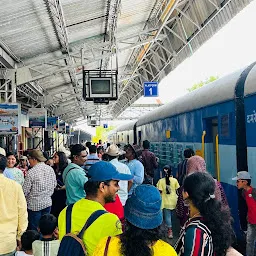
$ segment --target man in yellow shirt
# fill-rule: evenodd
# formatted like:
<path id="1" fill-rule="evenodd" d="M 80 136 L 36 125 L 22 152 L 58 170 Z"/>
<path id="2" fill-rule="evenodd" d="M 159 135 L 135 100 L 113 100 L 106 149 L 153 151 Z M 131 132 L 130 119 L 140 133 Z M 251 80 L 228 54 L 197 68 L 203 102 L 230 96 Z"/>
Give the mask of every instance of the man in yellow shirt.
<path id="1" fill-rule="evenodd" d="M 6 157 L 0 154 L 0 256 L 13 256 L 15 252 L 17 245 L 17 241 L 20 245 L 20 240 L 22 233 L 26 231 L 28 223 L 27 206 L 24 194 L 21 185 L 14 181 L 5 177 L 3 173 L 6 167 L 7 161 Z"/>
<path id="2" fill-rule="evenodd" d="M 71 217 L 71 233 L 78 234 L 82 229 L 84 225 L 93 212 L 100 210 L 105 210 L 104 207 L 105 203 L 114 202 L 117 193 L 119 189 L 118 180 L 131 180 L 134 176 L 126 174 L 122 174 L 117 171 L 116 167 L 109 163 L 104 161 L 100 161 L 91 166 L 89 170 L 89 180 L 85 183 L 84 187 L 86 194 L 86 198 L 78 201 L 73 205 Z M 122 233 L 122 229 L 120 221 L 116 215 L 110 213 L 106 213 L 97 218 L 84 233 L 83 237 L 83 241 L 87 250 L 88 256 L 91 256 L 96 246 L 101 239 L 107 236 L 115 236 Z M 60 213 L 58 222 L 59 230 L 59 237 L 61 240 L 66 233 L 66 213 L 67 207 Z"/>

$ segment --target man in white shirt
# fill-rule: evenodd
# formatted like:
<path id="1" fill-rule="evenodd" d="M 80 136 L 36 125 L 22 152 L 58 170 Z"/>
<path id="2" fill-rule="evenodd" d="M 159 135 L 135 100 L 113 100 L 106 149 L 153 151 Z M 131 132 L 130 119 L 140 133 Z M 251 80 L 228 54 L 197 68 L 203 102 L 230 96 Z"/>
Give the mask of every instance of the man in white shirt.
<path id="1" fill-rule="evenodd" d="M 114 165 L 117 169 L 119 173 L 126 174 L 131 174 L 130 170 L 128 166 L 118 161 L 118 156 L 120 155 L 120 151 L 116 144 L 112 144 L 107 148 L 106 153 L 109 157 L 109 159 L 110 163 Z M 132 185 L 132 180 L 128 181 L 119 180 L 119 186 L 120 188 L 118 192 L 122 205 L 124 206 L 128 197 L 128 193 Z"/>

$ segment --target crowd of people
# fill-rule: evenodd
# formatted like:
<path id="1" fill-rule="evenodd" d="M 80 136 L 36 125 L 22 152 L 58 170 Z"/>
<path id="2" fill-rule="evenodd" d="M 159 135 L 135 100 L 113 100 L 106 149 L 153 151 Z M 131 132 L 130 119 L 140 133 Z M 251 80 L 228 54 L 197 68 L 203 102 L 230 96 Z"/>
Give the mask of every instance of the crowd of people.
<path id="1" fill-rule="evenodd" d="M 195 155 L 192 149 L 184 149 L 184 159 L 178 166 L 177 174 L 174 178 L 171 166 L 166 165 L 159 171 L 159 159 L 150 150 L 150 141 L 144 140 L 142 149 L 137 145 L 128 144 L 123 149 L 118 145 L 99 142 L 96 146 L 90 142 L 73 145 L 68 149 L 60 149 L 49 158 L 47 154 L 37 149 L 30 150 L 20 156 L 19 161 L 14 153 L 5 153 L 4 149 L 0 148 L 0 256 L 21 256 L 30 255 L 39 256 L 72 255 L 105 256 L 109 255 L 136 256 L 175 256 L 202 255 L 206 256 L 241 255 L 231 247 L 235 237 L 232 226 L 232 219 L 225 193 L 220 183 L 209 174 L 206 169 L 206 164 L 203 158 Z M 248 172 L 238 172 L 236 179 L 238 189 L 243 189 L 243 194 L 248 206 L 247 256 L 253 256 L 256 237 L 256 190 L 251 187 L 251 178 Z M 173 236 L 173 220 L 174 212 L 179 219 L 181 228 L 180 235 L 173 248 L 169 243 Z M 158 179 L 160 171 L 162 176 Z"/>

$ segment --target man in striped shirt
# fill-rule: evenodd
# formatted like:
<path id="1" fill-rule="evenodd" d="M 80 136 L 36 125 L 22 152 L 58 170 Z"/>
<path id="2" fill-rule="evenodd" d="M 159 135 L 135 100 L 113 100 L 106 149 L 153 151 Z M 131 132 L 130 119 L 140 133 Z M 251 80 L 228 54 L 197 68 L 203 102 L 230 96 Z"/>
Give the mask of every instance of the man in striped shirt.
<path id="1" fill-rule="evenodd" d="M 88 173 L 89 170 L 92 165 L 99 161 L 100 161 L 100 160 L 97 154 L 97 149 L 95 145 L 91 145 L 89 148 L 89 156 L 88 154 L 87 158 L 84 168 L 87 173 Z"/>
<path id="2" fill-rule="evenodd" d="M 23 190 L 27 201 L 28 213 L 29 225 L 29 229 L 33 230 L 37 230 L 38 224 L 40 219 L 42 215 L 49 213 L 51 209 L 52 201 L 51 197 L 53 193 L 56 186 L 56 177 L 53 168 L 45 164 L 46 159 L 43 154 L 40 150 L 34 150 L 30 151 L 28 155 L 28 159 L 31 167 L 33 168 L 29 169 L 23 185 Z"/>

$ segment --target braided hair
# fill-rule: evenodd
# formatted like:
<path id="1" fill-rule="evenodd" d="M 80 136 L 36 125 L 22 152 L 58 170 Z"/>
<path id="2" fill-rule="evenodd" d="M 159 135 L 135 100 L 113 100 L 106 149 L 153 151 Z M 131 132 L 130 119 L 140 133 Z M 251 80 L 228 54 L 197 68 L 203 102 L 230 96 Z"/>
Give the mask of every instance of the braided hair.
<path id="1" fill-rule="evenodd" d="M 165 172 L 166 187 L 166 194 L 170 194 L 170 192 L 168 188 L 169 185 L 170 187 L 170 178 L 172 175 L 172 170 L 170 166 L 168 165 L 166 165 L 162 168 L 169 171 Z"/>

